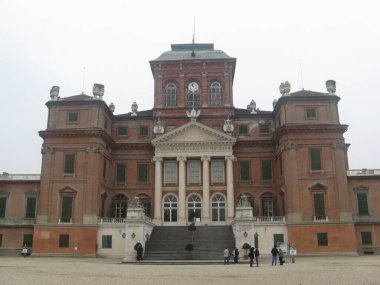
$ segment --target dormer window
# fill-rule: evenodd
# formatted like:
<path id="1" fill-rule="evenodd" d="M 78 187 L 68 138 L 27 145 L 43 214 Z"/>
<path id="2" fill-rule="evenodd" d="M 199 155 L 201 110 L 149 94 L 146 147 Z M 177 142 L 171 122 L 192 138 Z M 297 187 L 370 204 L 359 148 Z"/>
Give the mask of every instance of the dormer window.
<path id="1" fill-rule="evenodd" d="M 306 119 L 310 120 L 314 120 L 317 119 L 317 115 L 316 108 L 306 108 Z"/>
<path id="2" fill-rule="evenodd" d="M 70 123 L 74 123 L 78 122 L 78 112 L 68 112 L 68 122 Z"/>

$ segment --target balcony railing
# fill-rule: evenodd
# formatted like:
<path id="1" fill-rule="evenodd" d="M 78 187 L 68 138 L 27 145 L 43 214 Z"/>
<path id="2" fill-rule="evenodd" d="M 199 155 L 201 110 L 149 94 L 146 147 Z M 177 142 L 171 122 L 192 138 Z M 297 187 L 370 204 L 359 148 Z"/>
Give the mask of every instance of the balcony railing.
<path id="1" fill-rule="evenodd" d="M 72 224 L 72 218 L 60 218 L 58 221 L 59 224 Z"/>
<path id="2" fill-rule="evenodd" d="M 104 224 L 119 224 L 126 223 L 126 219 L 124 218 L 100 218 L 100 219 L 99 223 Z"/>
<path id="3" fill-rule="evenodd" d="M 284 216 L 254 216 L 254 222 L 259 223 L 285 223 L 286 221 L 286 217 Z"/>
<path id="4" fill-rule="evenodd" d="M 380 169 L 368 169 L 364 168 L 362 169 L 352 170 L 348 170 L 347 172 L 347 176 L 365 176 L 380 175 Z"/>
<path id="5" fill-rule="evenodd" d="M 313 216 L 314 220 L 314 222 L 328 222 L 328 216 L 320 215 L 316 216 Z"/>

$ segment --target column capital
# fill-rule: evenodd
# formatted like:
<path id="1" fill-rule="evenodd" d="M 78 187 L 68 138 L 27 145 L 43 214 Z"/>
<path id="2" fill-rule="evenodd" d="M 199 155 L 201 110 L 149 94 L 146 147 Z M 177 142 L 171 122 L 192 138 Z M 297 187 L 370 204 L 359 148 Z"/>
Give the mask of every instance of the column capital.
<path id="1" fill-rule="evenodd" d="M 163 160 L 163 158 L 159 156 L 154 156 L 152 160 L 154 162 L 162 162 Z"/>
<path id="2" fill-rule="evenodd" d="M 232 155 L 227 155 L 226 157 L 225 155 L 225 160 L 228 161 L 229 161 L 229 160 L 233 162 L 234 161 L 236 160 L 236 157 Z"/>
<path id="3" fill-rule="evenodd" d="M 188 159 L 184 156 L 178 156 L 177 159 L 177 161 L 185 161 Z"/>
<path id="4" fill-rule="evenodd" d="M 202 155 L 201 157 L 201 161 L 210 161 L 210 159 L 211 159 L 209 155 Z"/>

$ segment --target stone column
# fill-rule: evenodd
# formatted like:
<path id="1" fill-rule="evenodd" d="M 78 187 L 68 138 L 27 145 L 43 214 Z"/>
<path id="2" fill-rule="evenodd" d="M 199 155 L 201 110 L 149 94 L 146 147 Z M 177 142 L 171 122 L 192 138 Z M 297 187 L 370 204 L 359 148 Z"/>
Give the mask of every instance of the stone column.
<path id="1" fill-rule="evenodd" d="M 182 156 L 178 157 L 177 156 L 177 161 L 179 161 L 179 167 L 178 188 L 178 224 L 183 225 L 187 224 L 186 223 L 186 166 L 185 168 L 186 157 Z"/>
<path id="2" fill-rule="evenodd" d="M 226 156 L 225 159 L 227 163 L 227 168 L 226 173 L 227 179 L 226 183 L 227 189 L 227 222 L 230 223 L 233 221 L 234 213 L 234 198 L 233 177 L 233 164 L 234 156 L 230 155 L 232 156 Z"/>
<path id="3" fill-rule="evenodd" d="M 209 174 L 209 166 L 210 156 L 205 155 L 201 157 L 202 163 L 202 178 L 203 184 L 202 182 L 203 190 L 203 205 L 202 210 L 203 216 L 202 223 L 204 224 L 208 224 L 211 222 L 210 215 L 210 204 L 209 200 L 210 192 L 209 188 L 210 182 L 209 184 L 210 179 Z"/>
<path id="4" fill-rule="evenodd" d="M 155 178 L 154 199 L 154 218 L 153 220 L 154 224 L 158 225 L 162 225 L 162 220 L 161 216 L 162 208 L 161 210 L 162 202 L 162 164 L 163 158 L 161 157 L 156 156 L 152 159 L 155 163 Z"/>

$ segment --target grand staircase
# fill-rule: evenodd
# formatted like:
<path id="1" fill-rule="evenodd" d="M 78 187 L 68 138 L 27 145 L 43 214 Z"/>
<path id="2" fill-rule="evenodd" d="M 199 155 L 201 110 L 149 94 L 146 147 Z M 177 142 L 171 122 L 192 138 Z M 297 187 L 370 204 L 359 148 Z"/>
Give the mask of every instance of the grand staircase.
<path id="1" fill-rule="evenodd" d="M 146 245 L 144 256 L 144 260 L 166 260 L 183 260 L 187 259 L 188 253 L 185 249 L 186 244 L 192 243 L 192 232 L 188 230 L 186 226 L 165 226 L 154 228 L 149 241 Z M 193 260 L 223 260 L 223 251 L 226 247 L 232 249 L 235 245 L 235 240 L 231 226 L 197 226 L 194 235 L 193 243 L 194 249 L 191 254 Z"/>

